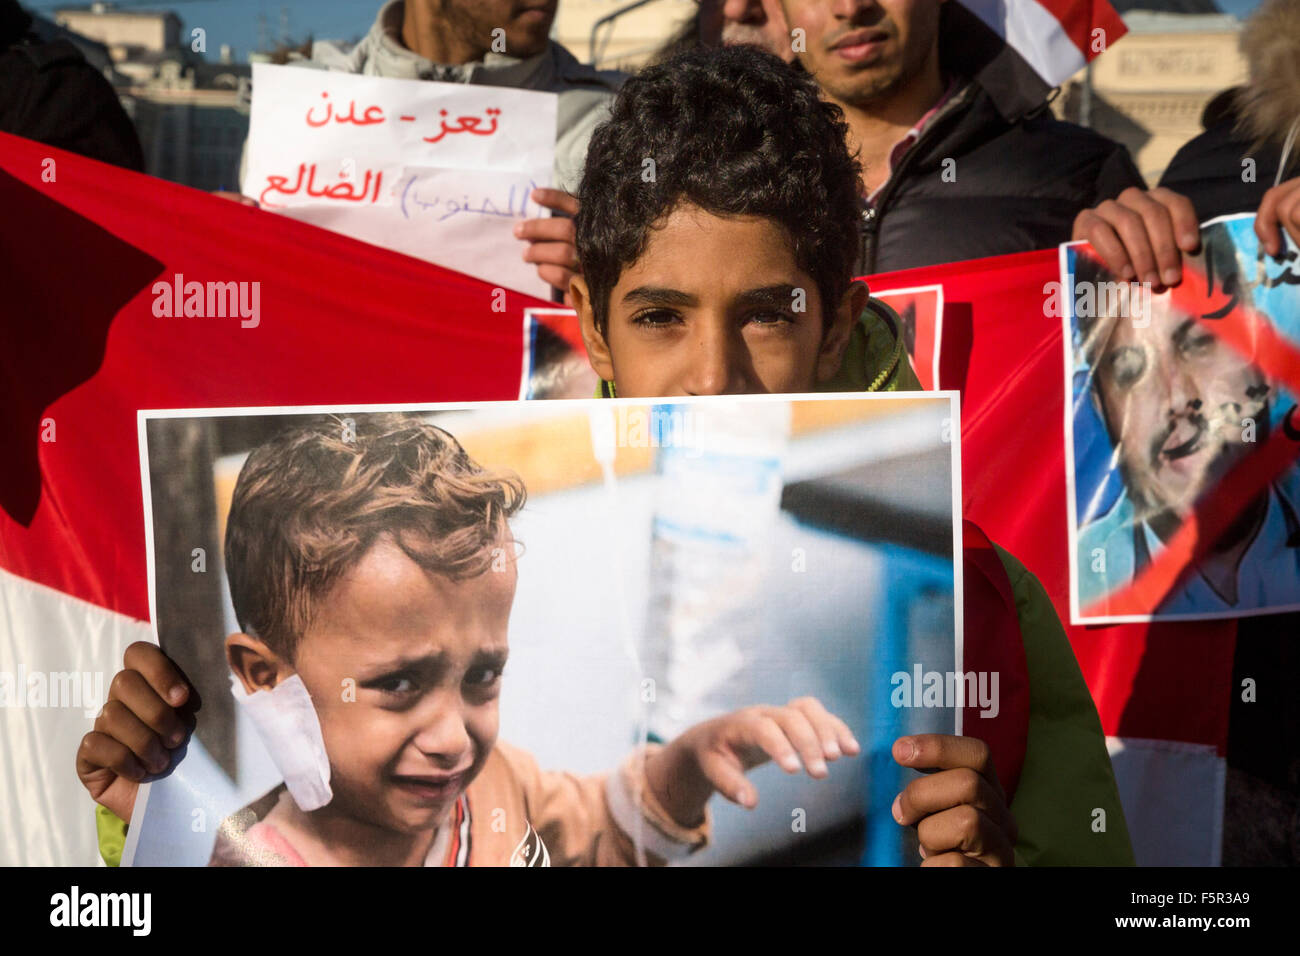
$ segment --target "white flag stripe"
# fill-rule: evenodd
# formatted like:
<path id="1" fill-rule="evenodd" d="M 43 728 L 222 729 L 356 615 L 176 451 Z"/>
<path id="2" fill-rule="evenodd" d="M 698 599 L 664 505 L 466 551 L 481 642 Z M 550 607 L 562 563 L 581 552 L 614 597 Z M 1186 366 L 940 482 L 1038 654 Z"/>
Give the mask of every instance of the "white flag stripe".
<path id="1" fill-rule="evenodd" d="M 982 20 L 1009 43 L 1035 70 L 1044 80 L 1053 85 L 1059 85 L 1086 66 L 1085 54 L 1074 43 L 1054 15 L 1036 0 L 961 0 Z"/>
<path id="2" fill-rule="evenodd" d="M 136 640 L 152 640 L 151 626 L 13 574 L 0 567 L 0 680 L 5 680 L 4 706 L 0 708 L 0 866 L 98 865 L 99 860 L 93 803 L 75 773 L 75 754 L 82 737 L 94 724 L 88 711 L 102 705 L 97 690 L 106 696 L 110 680 L 120 667 L 124 648 Z M 89 687 L 80 686 L 86 675 L 93 675 Z"/>

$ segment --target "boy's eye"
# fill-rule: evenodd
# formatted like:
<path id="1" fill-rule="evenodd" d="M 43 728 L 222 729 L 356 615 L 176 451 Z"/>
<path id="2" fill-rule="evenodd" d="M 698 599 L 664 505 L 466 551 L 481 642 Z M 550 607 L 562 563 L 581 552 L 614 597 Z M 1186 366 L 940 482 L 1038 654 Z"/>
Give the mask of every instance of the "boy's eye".
<path id="1" fill-rule="evenodd" d="M 774 327 L 787 323 L 795 323 L 795 317 L 790 313 L 779 311 L 765 311 L 753 313 L 747 316 L 747 321 L 760 326 Z"/>
<path id="2" fill-rule="evenodd" d="M 481 688 L 492 686 L 500 679 L 502 672 L 500 668 L 488 667 L 474 669 L 467 673 L 465 681 L 468 685 Z"/>
<path id="3" fill-rule="evenodd" d="M 663 309 L 650 309 L 635 314 L 630 321 L 634 324 L 649 329 L 665 328 L 680 321 L 680 317 L 677 313 Z"/>
<path id="4" fill-rule="evenodd" d="M 375 686 L 383 693 L 395 696 L 404 696 L 413 692 L 416 688 L 415 681 L 405 677 L 393 677 L 382 681 Z"/>

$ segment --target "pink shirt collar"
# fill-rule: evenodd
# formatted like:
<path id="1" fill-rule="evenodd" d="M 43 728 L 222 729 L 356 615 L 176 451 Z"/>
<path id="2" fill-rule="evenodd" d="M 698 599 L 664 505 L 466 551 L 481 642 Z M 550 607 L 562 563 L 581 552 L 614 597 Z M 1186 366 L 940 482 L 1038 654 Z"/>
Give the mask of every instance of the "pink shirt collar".
<path id="1" fill-rule="evenodd" d="M 889 155 L 890 177 L 903 157 L 919 138 L 927 125 L 957 91 L 960 84 L 955 76 L 950 81 L 945 91 L 939 99 L 891 149 Z M 874 204 L 876 197 L 889 181 L 889 177 L 865 199 L 868 204 Z"/>

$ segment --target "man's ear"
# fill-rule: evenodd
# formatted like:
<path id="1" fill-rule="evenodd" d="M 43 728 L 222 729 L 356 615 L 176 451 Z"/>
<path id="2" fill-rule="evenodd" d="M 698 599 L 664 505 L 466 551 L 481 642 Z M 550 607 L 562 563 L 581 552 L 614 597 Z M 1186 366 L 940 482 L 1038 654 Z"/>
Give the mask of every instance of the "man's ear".
<path id="1" fill-rule="evenodd" d="M 866 305 L 869 295 L 868 287 L 860 281 L 853 281 L 845 292 L 836 308 L 831 326 L 825 332 L 817 360 L 817 383 L 823 383 L 834 377 L 841 367 L 852 331 Z"/>
<path id="2" fill-rule="evenodd" d="M 246 692 L 250 694 L 259 690 L 272 690 L 281 680 L 286 679 L 294 673 L 293 669 L 261 640 L 249 634 L 235 633 L 226 638 L 226 653 L 228 664 L 232 672 L 242 684 Z"/>
<path id="3" fill-rule="evenodd" d="M 578 315 L 589 364 L 601 379 L 612 382 L 615 377 L 609 349 L 604 337 L 597 328 L 589 289 L 581 275 L 574 275 L 570 282 L 569 296 Z"/>

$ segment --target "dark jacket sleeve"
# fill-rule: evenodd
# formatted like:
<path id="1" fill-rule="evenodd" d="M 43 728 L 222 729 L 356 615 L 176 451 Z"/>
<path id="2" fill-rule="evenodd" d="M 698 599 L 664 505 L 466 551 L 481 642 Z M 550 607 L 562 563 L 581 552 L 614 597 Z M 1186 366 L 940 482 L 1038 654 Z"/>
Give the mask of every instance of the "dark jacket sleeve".
<path id="1" fill-rule="evenodd" d="M 143 153 L 134 127 L 108 81 L 67 40 L 48 43 L 19 42 L 0 53 L 0 130 L 136 171 L 144 171 Z"/>
<path id="2" fill-rule="evenodd" d="M 1132 187 L 1146 190 L 1146 184 L 1126 148 L 1120 144 L 1114 144 L 1114 147 L 1102 162 L 1097 178 L 1096 189 L 1090 205 L 1094 206 L 1108 199 L 1114 199 L 1127 188 Z"/>

